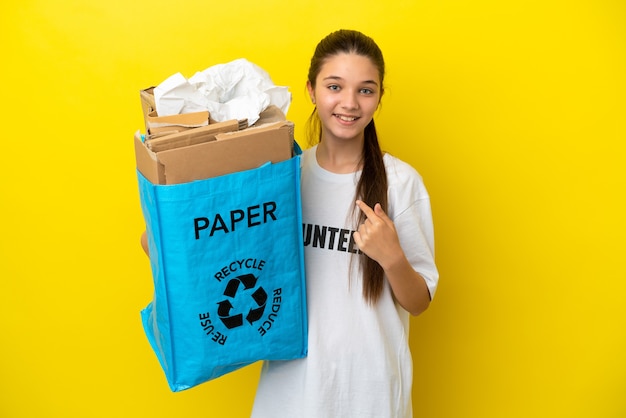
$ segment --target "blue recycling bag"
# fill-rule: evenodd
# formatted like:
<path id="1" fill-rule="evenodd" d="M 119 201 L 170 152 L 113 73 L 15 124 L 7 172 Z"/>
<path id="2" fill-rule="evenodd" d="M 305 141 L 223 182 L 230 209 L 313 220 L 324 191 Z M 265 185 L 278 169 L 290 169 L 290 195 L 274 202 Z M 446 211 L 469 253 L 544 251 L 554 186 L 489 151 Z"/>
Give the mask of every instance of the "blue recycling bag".
<path id="1" fill-rule="evenodd" d="M 141 313 L 144 330 L 165 374 L 171 390 L 175 392 L 187 389 L 260 360 L 286 360 L 305 357 L 307 352 L 307 327 L 300 191 L 300 156 L 282 162 L 266 164 L 259 168 L 208 179 L 173 185 L 154 185 L 138 172 L 139 195 L 146 224 L 154 288 L 154 298 Z"/>

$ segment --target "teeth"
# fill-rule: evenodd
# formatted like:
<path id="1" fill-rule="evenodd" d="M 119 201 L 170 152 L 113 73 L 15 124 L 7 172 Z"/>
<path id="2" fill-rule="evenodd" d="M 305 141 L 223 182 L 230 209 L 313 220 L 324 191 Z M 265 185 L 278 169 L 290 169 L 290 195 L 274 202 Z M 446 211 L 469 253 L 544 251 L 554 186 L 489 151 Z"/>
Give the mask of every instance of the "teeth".
<path id="1" fill-rule="evenodd" d="M 341 120 L 346 121 L 348 122 L 353 121 L 357 119 L 356 117 L 350 117 L 338 115 L 338 116 Z"/>

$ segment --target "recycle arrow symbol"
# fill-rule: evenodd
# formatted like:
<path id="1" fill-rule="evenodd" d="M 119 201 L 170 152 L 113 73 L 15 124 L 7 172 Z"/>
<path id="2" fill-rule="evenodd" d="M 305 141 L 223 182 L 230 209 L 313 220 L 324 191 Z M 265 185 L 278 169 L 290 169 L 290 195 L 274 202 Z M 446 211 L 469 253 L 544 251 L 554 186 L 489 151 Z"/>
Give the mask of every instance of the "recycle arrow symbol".
<path id="1" fill-rule="evenodd" d="M 233 307 L 230 301 L 225 300 L 218 303 L 218 315 L 226 327 L 230 329 L 243 325 L 243 314 L 237 314 L 229 317 L 230 311 Z"/>
<path id="2" fill-rule="evenodd" d="M 218 302 L 218 315 L 226 327 L 230 329 L 243 325 L 243 314 L 230 315 L 230 312 L 233 307 L 232 303 L 228 299 Z M 245 274 L 232 279 L 228 282 L 223 295 L 235 299 L 241 283 L 245 289 L 246 290 L 254 288 L 258 280 L 253 274 Z M 247 314 L 246 319 L 251 325 L 255 322 L 261 319 L 265 309 L 265 305 L 268 297 L 264 289 L 261 286 L 250 295 L 258 307 L 251 308 Z"/>
<path id="3" fill-rule="evenodd" d="M 249 289 L 254 287 L 255 286 L 257 282 L 257 278 L 252 274 L 246 274 L 244 275 L 238 276 L 237 279 L 243 284 L 245 289 Z"/>
<path id="4" fill-rule="evenodd" d="M 246 315 L 246 320 L 252 325 L 254 322 L 260 320 L 264 312 L 265 306 L 267 299 L 267 294 L 261 286 L 252 294 L 252 297 L 255 301 L 259 307 L 257 308 L 251 308 L 247 316 Z"/>

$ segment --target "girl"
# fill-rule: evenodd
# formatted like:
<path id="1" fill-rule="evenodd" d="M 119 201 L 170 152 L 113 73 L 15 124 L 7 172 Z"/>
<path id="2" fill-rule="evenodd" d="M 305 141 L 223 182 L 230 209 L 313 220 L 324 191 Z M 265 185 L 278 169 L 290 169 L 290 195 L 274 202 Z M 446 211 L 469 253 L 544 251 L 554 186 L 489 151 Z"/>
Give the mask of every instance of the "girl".
<path id="1" fill-rule="evenodd" d="M 266 362 L 263 367 L 252 416 L 258 418 L 318 418 L 411 417 L 412 362 L 408 344 L 409 314 L 418 315 L 428 307 L 437 285 L 438 275 L 433 256 L 434 244 L 429 197 L 419 174 L 407 164 L 380 150 L 373 118 L 384 91 L 384 61 L 380 49 L 372 39 L 357 31 L 341 30 L 329 35 L 319 43 L 312 58 L 306 87 L 315 107 L 310 119 L 311 137 L 317 143 L 302 154 L 302 194 L 309 325 L 308 358 L 285 362 Z"/>

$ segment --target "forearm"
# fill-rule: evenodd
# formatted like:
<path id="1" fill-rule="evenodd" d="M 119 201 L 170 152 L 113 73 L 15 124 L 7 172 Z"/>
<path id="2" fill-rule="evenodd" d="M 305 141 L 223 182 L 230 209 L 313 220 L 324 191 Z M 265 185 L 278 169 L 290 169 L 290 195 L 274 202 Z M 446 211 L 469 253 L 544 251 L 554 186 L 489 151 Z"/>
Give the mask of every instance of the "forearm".
<path id="1" fill-rule="evenodd" d="M 391 286 L 394 297 L 403 308 L 413 315 L 418 315 L 427 309 L 430 303 L 430 294 L 424 278 L 412 268 L 402 248 L 393 222 L 382 209 L 381 205 L 377 203 L 373 209 L 358 199 L 356 204 L 365 214 L 367 218 L 354 233 L 354 239 L 356 244 L 365 254 L 378 262 L 383 269 Z"/>
<path id="2" fill-rule="evenodd" d="M 424 278 L 417 272 L 413 268 L 404 255 L 402 255 L 387 265 L 382 265 L 392 290 L 394 297 L 401 306 L 411 314 L 415 316 L 419 315 L 429 307 L 430 301 L 430 294 Z"/>

